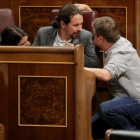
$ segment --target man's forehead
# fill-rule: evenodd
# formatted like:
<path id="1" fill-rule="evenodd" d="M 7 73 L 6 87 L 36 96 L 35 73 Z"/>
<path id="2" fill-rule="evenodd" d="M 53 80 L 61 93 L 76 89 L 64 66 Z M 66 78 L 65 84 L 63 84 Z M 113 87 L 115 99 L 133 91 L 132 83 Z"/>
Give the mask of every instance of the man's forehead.
<path id="1" fill-rule="evenodd" d="M 71 21 L 69 22 L 78 22 L 76 23 L 80 22 L 83 22 L 83 16 L 79 14 L 72 16 L 71 17 Z"/>
<path id="2" fill-rule="evenodd" d="M 83 16 L 81 14 L 77 14 L 70 17 L 71 20 L 78 19 L 83 19 Z"/>

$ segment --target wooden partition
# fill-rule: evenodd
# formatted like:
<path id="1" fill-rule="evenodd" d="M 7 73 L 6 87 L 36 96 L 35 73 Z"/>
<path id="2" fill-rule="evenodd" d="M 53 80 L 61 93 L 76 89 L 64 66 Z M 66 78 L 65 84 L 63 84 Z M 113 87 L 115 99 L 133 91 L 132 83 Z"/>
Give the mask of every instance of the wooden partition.
<path id="1" fill-rule="evenodd" d="M 0 100 L 1 98 L 0 107 L 0 123 L 4 123 L 6 135 L 6 140 L 74 140 L 91 140 L 91 100 L 93 95 L 95 91 L 95 76 L 90 72 L 84 70 L 84 51 L 82 45 L 78 45 L 74 48 L 64 47 L 17 47 L 0 47 L 0 91 Z"/>
<path id="2" fill-rule="evenodd" d="M 5 140 L 5 130 L 3 124 L 0 124 L 0 140 Z"/>

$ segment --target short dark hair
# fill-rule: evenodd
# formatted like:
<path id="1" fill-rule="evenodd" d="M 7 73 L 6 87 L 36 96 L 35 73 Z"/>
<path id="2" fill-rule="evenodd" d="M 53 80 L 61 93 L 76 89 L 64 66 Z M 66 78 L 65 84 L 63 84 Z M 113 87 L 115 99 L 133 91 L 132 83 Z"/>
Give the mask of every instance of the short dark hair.
<path id="1" fill-rule="evenodd" d="M 2 32 L 1 35 L 1 45 L 4 45 L 9 46 L 7 45 L 11 46 L 16 45 L 19 43 L 23 36 L 27 36 L 27 34 L 24 30 L 19 27 L 12 25 L 7 26 Z"/>
<path id="2" fill-rule="evenodd" d="M 71 18 L 75 15 L 79 14 L 83 16 L 82 10 L 81 12 L 74 4 L 67 4 L 63 6 L 62 6 L 59 11 L 58 13 L 58 17 L 57 15 L 54 20 L 51 22 L 51 26 L 55 27 L 56 28 L 60 28 L 60 23 L 62 20 L 65 24 L 69 24 L 71 20 Z"/>
<path id="3" fill-rule="evenodd" d="M 92 25 L 96 32 L 97 36 L 101 36 L 105 38 L 109 43 L 114 43 L 120 38 L 120 34 L 118 26 L 115 20 L 108 16 L 104 16 L 102 17 L 97 18 L 93 21 Z"/>

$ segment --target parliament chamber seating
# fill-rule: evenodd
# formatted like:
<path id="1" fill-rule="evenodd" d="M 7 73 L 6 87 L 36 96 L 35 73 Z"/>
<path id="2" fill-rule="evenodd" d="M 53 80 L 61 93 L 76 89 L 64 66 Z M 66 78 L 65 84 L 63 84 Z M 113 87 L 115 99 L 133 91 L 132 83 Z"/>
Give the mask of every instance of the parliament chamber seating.
<path id="1" fill-rule="evenodd" d="M 6 26 L 11 25 L 15 25 L 15 22 L 13 13 L 11 9 L 6 8 L 4 9 L 0 9 L 0 35 L 1 33 Z"/>

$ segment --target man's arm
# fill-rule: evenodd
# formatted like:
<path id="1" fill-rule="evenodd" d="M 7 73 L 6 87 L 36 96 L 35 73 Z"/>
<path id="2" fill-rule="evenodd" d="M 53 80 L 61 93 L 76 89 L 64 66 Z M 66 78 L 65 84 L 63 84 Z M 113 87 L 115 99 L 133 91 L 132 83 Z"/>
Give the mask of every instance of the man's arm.
<path id="1" fill-rule="evenodd" d="M 109 81 L 111 79 L 111 75 L 109 71 L 106 69 L 92 68 L 86 68 L 85 66 L 85 70 L 87 70 L 93 72 L 96 76 L 97 79 L 103 81 Z"/>

